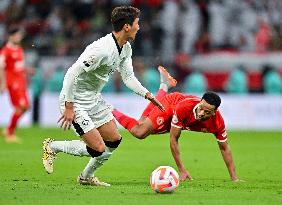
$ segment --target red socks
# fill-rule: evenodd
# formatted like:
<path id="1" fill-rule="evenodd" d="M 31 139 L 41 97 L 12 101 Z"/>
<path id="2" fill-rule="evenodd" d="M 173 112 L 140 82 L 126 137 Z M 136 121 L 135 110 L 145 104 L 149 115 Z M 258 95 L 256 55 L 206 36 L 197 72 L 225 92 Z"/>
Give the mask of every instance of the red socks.
<path id="1" fill-rule="evenodd" d="M 17 126 L 18 121 L 21 117 L 23 114 L 22 112 L 14 112 L 14 113 L 11 120 L 9 125 L 7 129 L 8 135 L 13 135 Z"/>
<path id="2" fill-rule="evenodd" d="M 147 106 L 143 112 L 141 116 L 143 117 L 147 117 L 151 111 L 154 107 L 155 106 L 154 104 L 150 102 Z M 162 89 L 159 89 L 156 95 L 156 99 L 160 101 L 167 93 L 167 92 Z"/>
<path id="3" fill-rule="evenodd" d="M 134 126 L 139 124 L 139 122 L 133 118 L 130 117 L 122 113 L 115 109 L 112 112 L 112 113 L 118 122 L 126 129 L 130 131 Z"/>
<path id="4" fill-rule="evenodd" d="M 118 122 L 126 129 L 130 131 L 134 126 L 139 124 L 139 122 L 133 118 L 130 117 L 122 113 L 115 109 L 112 112 L 112 113 Z M 155 105 L 154 105 L 150 102 L 146 108 L 143 112 L 142 117 L 147 117 L 151 110 L 153 109 Z M 158 91 L 156 97 L 157 100 L 160 100 L 168 93 L 162 89 L 161 89 L 159 90 Z"/>

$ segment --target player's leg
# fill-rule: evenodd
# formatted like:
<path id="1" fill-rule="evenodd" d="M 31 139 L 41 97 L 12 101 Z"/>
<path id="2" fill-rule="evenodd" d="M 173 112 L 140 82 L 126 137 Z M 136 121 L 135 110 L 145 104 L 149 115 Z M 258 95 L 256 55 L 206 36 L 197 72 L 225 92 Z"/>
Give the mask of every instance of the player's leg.
<path id="1" fill-rule="evenodd" d="M 122 139 L 118 131 L 116 124 L 114 120 L 111 120 L 111 121 L 99 127 L 98 130 L 104 140 L 106 146 L 106 150 L 105 151 L 101 156 L 90 159 L 90 160 L 81 174 L 78 178 L 78 182 L 82 184 L 88 184 L 92 185 L 93 179 L 88 182 L 84 179 L 91 179 L 95 178 L 97 181 L 97 177 L 95 177 L 95 174 L 98 169 L 109 159 L 113 152 L 119 145 Z"/>
<path id="2" fill-rule="evenodd" d="M 10 98 L 12 103 L 14 107 L 14 111 L 12 115 L 11 119 L 5 131 L 4 132 L 5 138 L 8 143 L 16 142 L 20 142 L 20 139 L 15 136 L 15 131 L 17 127 L 19 121 L 23 115 L 29 108 L 30 107 L 29 102 L 27 95 L 27 92 L 24 90 L 14 90 L 9 89 Z"/>
<path id="3" fill-rule="evenodd" d="M 156 99 L 160 101 L 167 93 L 169 88 L 174 87 L 176 86 L 177 82 L 169 73 L 164 67 L 160 66 L 159 65 L 158 70 L 160 74 L 160 87 L 156 95 Z M 142 114 L 141 117 L 140 121 L 144 120 L 149 114 L 151 111 L 155 106 L 154 104 L 150 102 L 145 109 Z"/>
<path id="4" fill-rule="evenodd" d="M 99 103 L 91 109 L 90 114 L 92 120 L 97 128 L 98 131 L 102 137 L 106 146 L 105 150 L 102 155 L 96 157 L 91 159 L 77 180 L 80 184 L 93 185 L 109 186 L 109 184 L 99 181 L 95 175 L 95 173 L 111 156 L 113 151 L 117 148 L 121 141 L 121 137 L 119 133 L 115 122 L 114 117 L 111 112 L 112 108 L 111 105 L 107 104 L 102 98 L 98 98 Z"/>
<path id="5" fill-rule="evenodd" d="M 143 139 L 147 137 L 148 135 L 152 133 L 153 129 L 152 123 L 151 123 L 149 119 L 146 118 L 141 121 L 143 122 L 137 121 L 137 120 L 133 118 L 128 116 L 121 112 L 116 109 L 115 108 L 112 112 L 117 121 L 134 136 L 139 139 Z"/>
<path id="6" fill-rule="evenodd" d="M 78 156 L 87 156 L 96 157 L 101 155 L 105 150 L 105 144 L 100 134 L 96 128 L 94 124 L 86 111 L 76 110 L 76 122 L 73 122 L 73 127 L 75 131 L 81 138 L 84 142 L 78 140 L 68 141 L 57 141 L 46 139 L 43 143 L 43 159 L 42 157 L 44 167 L 47 173 L 53 173 L 53 168 L 54 160 L 57 153 L 62 152 L 73 155 Z"/>
<path id="7" fill-rule="evenodd" d="M 150 113 L 155 107 L 155 105 L 154 104 L 150 102 L 143 112 L 141 117 L 138 121 L 135 119 L 124 114 L 116 109 L 115 108 L 112 112 L 117 121 L 126 129 L 133 135 L 139 139 L 143 139 L 153 132 L 154 128 L 152 123 L 150 119 L 147 119 L 147 117 Z M 160 73 L 160 88 L 156 94 L 156 98 L 160 101 L 162 100 L 167 93 L 168 89 L 176 86 L 177 82 L 166 70 L 164 67 L 160 66 L 159 65 L 158 69 Z"/>
<path id="8" fill-rule="evenodd" d="M 43 141 L 43 156 L 42 158 L 44 167 L 47 173 L 51 174 L 53 171 L 54 161 L 58 153 L 62 152 L 68 154 L 81 157 L 84 156 L 97 157 L 101 155 L 102 155 L 105 150 L 105 145 L 99 133 L 96 129 L 93 129 L 88 132 L 82 135 L 81 138 L 86 141 L 82 141 L 78 140 L 64 141 L 55 141 L 52 139 L 48 138 Z"/>

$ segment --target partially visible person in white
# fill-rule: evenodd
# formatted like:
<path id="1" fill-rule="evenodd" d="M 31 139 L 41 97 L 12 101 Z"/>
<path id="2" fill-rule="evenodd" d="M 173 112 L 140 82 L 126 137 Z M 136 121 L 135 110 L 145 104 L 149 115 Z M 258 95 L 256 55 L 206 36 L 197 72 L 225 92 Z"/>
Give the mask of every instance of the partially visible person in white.
<path id="1" fill-rule="evenodd" d="M 211 1 L 208 7 L 209 13 L 210 14 L 209 33 L 211 38 L 211 42 L 213 47 L 217 48 L 224 45 L 227 38 L 227 28 L 228 26 L 227 11 L 226 7 L 222 1 L 218 0 L 219 1 Z"/>
<path id="2" fill-rule="evenodd" d="M 134 75 L 131 56 L 132 50 L 129 41 L 134 40 L 139 27 L 139 19 L 140 11 L 136 8 L 129 6 L 116 7 L 112 12 L 111 19 L 113 27 L 113 32 L 99 39 L 88 46 L 78 59 L 68 70 L 65 76 L 62 90 L 60 96 L 60 106 L 62 115 L 58 122 L 63 129 L 68 129 L 72 126 L 85 143 L 71 143 L 58 141 L 54 141 L 49 138 L 43 142 L 43 165 L 48 174 L 53 172 L 53 161 L 56 155 L 56 150 L 64 150 L 65 153 L 82 156 L 90 156 L 98 162 L 96 164 L 99 168 L 111 155 L 113 150 L 117 148 L 122 139 L 119 133 L 112 113 L 112 106 L 105 101 L 101 96 L 101 92 L 103 88 L 108 81 L 110 76 L 116 71 L 120 72 L 122 79 L 126 86 L 141 96 L 149 100 L 163 111 L 163 107 L 159 102 L 146 88 L 144 88 Z M 78 182 L 81 184 L 109 186 L 109 183 L 100 182 L 94 175 L 92 166 L 89 170 L 87 166 L 78 178 Z"/>
<path id="3" fill-rule="evenodd" d="M 194 53 L 194 45 L 196 41 L 200 34 L 200 29 L 202 24 L 202 20 L 200 12 L 198 7 L 193 0 L 189 0 L 184 1 L 182 0 L 183 7 L 181 10 L 179 18 L 178 16 L 179 28 L 180 32 L 181 31 L 182 35 L 181 44 L 180 42 L 181 48 L 181 52 L 183 52 L 189 54 Z"/>
<path id="4" fill-rule="evenodd" d="M 177 25 L 177 21 L 179 13 L 179 8 L 178 10 L 179 4 L 178 6 L 179 2 L 172 0 L 168 0 L 164 2 L 163 8 L 160 15 L 161 22 L 161 26 L 164 32 L 162 40 L 161 52 L 162 60 L 165 62 L 172 62 L 174 54 L 176 50 L 176 39 L 177 29 L 176 31 Z"/>

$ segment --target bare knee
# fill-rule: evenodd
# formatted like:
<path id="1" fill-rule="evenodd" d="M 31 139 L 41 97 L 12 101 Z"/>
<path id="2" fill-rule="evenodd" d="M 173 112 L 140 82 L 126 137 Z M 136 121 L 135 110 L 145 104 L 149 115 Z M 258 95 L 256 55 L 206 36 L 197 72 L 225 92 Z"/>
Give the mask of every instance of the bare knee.
<path id="1" fill-rule="evenodd" d="M 20 106 L 16 108 L 16 112 L 20 113 L 24 113 L 30 109 L 30 106 Z"/>
<path id="2" fill-rule="evenodd" d="M 96 145 L 94 149 L 95 151 L 100 152 L 101 152 L 101 153 L 105 151 L 105 144 L 101 143 L 101 144 Z"/>
<path id="3" fill-rule="evenodd" d="M 109 141 L 113 141 L 112 142 L 121 140 L 121 136 L 118 132 L 118 134 L 116 134 L 112 136 L 111 137 Z"/>

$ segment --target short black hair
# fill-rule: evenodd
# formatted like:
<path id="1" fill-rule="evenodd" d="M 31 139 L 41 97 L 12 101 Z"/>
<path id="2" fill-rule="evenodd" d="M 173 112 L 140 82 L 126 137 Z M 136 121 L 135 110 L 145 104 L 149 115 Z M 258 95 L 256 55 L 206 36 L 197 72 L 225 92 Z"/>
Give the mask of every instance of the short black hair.
<path id="1" fill-rule="evenodd" d="M 12 25 L 14 26 L 10 26 L 7 30 L 8 35 L 12 35 L 21 31 L 23 30 L 18 26 Z"/>
<path id="2" fill-rule="evenodd" d="M 134 7 L 130 6 L 121 6 L 113 9 L 111 16 L 111 21 L 113 28 L 114 31 L 116 32 L 121 31 L 124 25 L 127 24 L 133 25 L 134 20 L 140 16 L 140 10 Z"/>
<path id="3" fill-rule="evenodd" d="M 216 106 L 215 107 L 216 110 L 220 105 L 221 103 L 221 99 L 218 94 L 217 94 L 213 92 L 209 91 L 205 93 L 204 94 L 202 98 L 203 99 L 209 104 L 212 105 Z"/>

